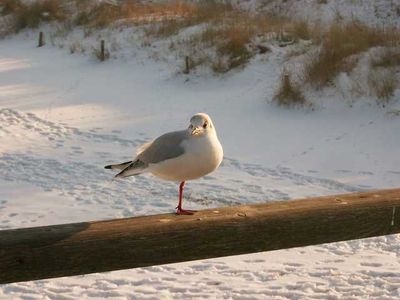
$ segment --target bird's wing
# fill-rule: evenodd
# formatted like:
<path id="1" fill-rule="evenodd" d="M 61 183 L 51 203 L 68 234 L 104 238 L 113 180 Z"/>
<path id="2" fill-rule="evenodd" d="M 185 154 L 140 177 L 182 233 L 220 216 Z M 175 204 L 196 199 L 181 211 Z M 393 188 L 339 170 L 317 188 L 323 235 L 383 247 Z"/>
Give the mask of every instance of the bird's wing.
<path id="1" fill-rule="evenodd" d="M 148 148 L 153 142 L 154 141 L 150 141 L 150 142 L 145 143 L 140 146 L 136 149 L 136 156 L 140 155 L 140 154 Z"/>
<path id="2" fill-rule="evenodd" d="M 140 152 L 137 156 L 137 159 L 147 164 L 158 163 L 163 161 L 181 156 L 185 151 L 184 147 L 182 146 L 182 142 L 190 137 L 188 131 L 184 130 L 182 131 L 178 131 L 167 133 L 159 137 L 153 141 L 150 145 L 146 145 L 145 149 Z"/>

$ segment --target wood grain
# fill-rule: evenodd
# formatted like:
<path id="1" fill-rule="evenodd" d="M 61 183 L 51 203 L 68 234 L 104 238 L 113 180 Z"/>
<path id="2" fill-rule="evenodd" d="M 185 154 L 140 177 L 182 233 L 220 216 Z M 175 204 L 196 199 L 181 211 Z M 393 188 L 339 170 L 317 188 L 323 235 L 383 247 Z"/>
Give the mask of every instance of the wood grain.
<path id="1" fill-rule="evenodd" d="M 174 214 L 166 214 L 104 221 L 90 222 L 0 231 L 0 283 L 7 283 L 140 267 L 272 250 L 303 246 L 392 234 L 400 232 L 400 189 L 393 189 L 359 193 L 250 205 L 226 207 L 200 211 L 191 216 L 178 216 Z"/>

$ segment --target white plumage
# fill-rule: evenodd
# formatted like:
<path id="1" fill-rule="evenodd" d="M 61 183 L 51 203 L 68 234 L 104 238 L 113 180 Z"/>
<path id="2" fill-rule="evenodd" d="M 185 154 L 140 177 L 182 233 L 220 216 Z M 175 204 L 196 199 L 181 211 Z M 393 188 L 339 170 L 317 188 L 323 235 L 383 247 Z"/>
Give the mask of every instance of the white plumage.
<path id="1" fill-rule="evenodd" d="M 216 133 L 215 127 L 208 115 L 204 113 L 198 113 L 191 118 L 189 127 L 186 130 L 167 133 L 159 137 L 153 141 L 145 144 L 138 148 L 137 155 L 134 160 L 120 164 L 106 166 L 105 168 L 123 170 L 115 176 L 118 177 L 124 177 L 141 174 L 145 172 L 149 172 L 163 179 L 181 182 L 180 187 L 179 202 L 177 208 L 177 214 L 190 214 L 193 212 L 182 209 L 182 198 L 183 188 L 185 181 L 195 179 L 203 176 L 215 170 L 221 164 L 223 157 L 223 150 Z"/>

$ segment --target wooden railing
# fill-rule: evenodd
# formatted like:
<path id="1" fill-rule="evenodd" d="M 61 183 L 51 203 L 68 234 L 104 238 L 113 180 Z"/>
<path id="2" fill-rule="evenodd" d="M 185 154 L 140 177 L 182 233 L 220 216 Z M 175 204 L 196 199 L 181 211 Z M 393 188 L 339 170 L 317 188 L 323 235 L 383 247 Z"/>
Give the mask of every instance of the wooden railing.
<path id="1" fill-rule="evenodd" d="M 182 216 L 167 214 L 101 221 L 8 230 L 0 231 L 0 283 L 7 283 L 140 267 L 265 251 L 289 248 L 399 233 L 400 229 L 400 189 L 393 189 L 305 199 L 209 209 L 200 211 L 191 216 Z"/>

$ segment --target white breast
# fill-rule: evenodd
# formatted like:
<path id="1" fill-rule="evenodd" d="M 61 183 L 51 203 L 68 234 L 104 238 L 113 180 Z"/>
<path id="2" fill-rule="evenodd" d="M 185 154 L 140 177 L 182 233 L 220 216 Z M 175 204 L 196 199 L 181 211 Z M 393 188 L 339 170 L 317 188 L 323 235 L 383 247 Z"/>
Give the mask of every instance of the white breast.
<path id="1" fill-rule="evenodd" d="M 183 181 L 194 179 L 201 177 L 215 170 L 220 164 L 223 158 L 223 149 L 217 137 L 214 133 L 199 137 L 191 137 L 182 143 L 182 145 L 185 149 L 185 153 L 177 158 L 171 159 L 155 164 L 149 165 L 149 171 L 155 175 L 166 180 Z"/>

